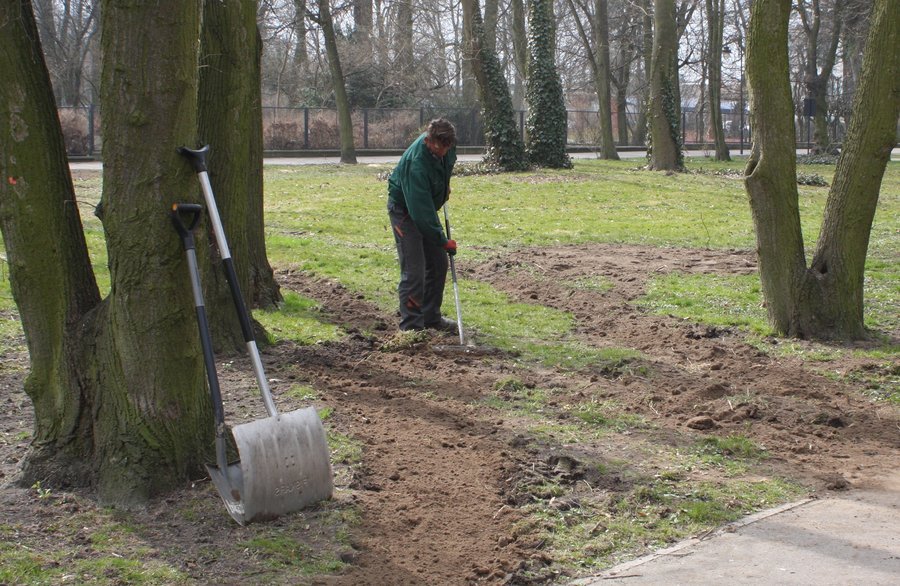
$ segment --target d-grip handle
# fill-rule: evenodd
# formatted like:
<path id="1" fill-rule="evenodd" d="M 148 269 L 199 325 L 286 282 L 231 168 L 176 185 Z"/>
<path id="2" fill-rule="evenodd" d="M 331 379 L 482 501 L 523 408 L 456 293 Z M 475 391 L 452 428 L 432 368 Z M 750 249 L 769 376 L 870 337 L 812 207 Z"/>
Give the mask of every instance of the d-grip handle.
<path id="1" fill-rule="evenodd" d="M 199 223 L 202 212 L 202 206 L 198 204 L 182 203 L 173 203 L 170 215 L 175 228 L 185 245 L 185 248 L 194 248 L 193 235 L 193 231 Z M 186 225 L 182 220 L 183 215 L 188 216 L 188 222 Z"/>
<path id="2" fill-rule="evenodd" d="M 191 149 L 183 146 L 178 148 L 178 152 L 188 160 L 196 173 L 207 172 L 206 157 L 209 151 L 209 145 L 205 145 L 199 149 Z"/>

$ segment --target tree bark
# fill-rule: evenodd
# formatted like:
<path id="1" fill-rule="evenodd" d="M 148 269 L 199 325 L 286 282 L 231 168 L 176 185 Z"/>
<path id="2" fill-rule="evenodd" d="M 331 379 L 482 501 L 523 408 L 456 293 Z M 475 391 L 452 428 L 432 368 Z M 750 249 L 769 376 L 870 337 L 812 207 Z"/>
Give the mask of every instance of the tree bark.
<path id="1" fill-rule="evenodd" d="M 789 334 L 796 311 L 796 289 L 802 280 L 805 269 L 805 259 L 799 214 L 794 141 L 794 119 L 789 77 L 787 27 L 791 4 L 790 0 L 756 0 L 752 8 L 748 40 L 746 71 L 751 94 L 750 122 L 754 132 L 754 140 L 745 173 L 745 184 L 749 197 L 756 234 L 760 276 L 770 323 L 776 331 Z"/>
<path id="2" fill-rule="evenodd" d="M 507 171 L 516 171 L 526 168 L 525 148 L 516 124 L 509 89 L 495 54 L 484 46 L 484 29 L 478 0 L 462 0 L 464 28 L 469 31 L 465 37 L 470 41 L 464 47 L 465 59 L 469 61 L 479 89 L 485 127 L 485 140 L 487 147 L 484 161 Z"/>
<path id="3" fill-rule="evenodd" d="M 706 5 L 708 28 L 708 55 L 710 123 L 712 128 L 715 148 L 715 159 L 721 161 L 731 161 L 730 153 L 726 143 L 721 109 L 723 34 L 725 11 L 725 0 L 706 0 Z"/>
<path id="4" fill-rule="evenodd" d="M 322 28 L 335 97 L 339 126 L 341 148 L 340 161 L 346 164 L 357 164 L 349 100 L 347 95 L 345 81 L 341 65 L 329 0 L 318 0 L 319 16 L 319 23 Z"/>
<path id="5" fill-rule="evenodd" d="M 824 50 L 820 51 L 825 39 L 825 31 L 823 31 L 823 16 L 819 0 L 812 0 L 812 7 L 807 7 L 807 0 L 799 0 L 796 7 L 806 38 L 806 61 L 804 65 L 804 84 L 808 95 L 815 103 L 813 143 L 815 143 L 814 152 L 818 154 L 837 152 L 830 144 L 828 133 L 828 114 L 829 106 L 827 93 L 829 80 L 832 74 L 836 60 L 843 20 L 841 16 L 843 0 L 834 0 L 832 8 L 830 32 L 831 36 Z M 822 63 L 821 72 L 819 68 L 820 58 Z"/>
<path id="6" fill-rule="evenodd" d="M 681 139 L 678 97 L 677 42 L 675 0 L 654 0 L 654 29 L 652 62 L 650 76 L 650 99 L 648 107 L 648 114 L 650 131 L 649 166 L 650 170 L 665 170 L 670 171 L 683 169 L 683 155 L 681 149 Z"/>
<path id="7" fill-rule="evenodd" d="M 30 357 L 30 370 L 23 386 L 34 406 L 35 424 L 31 451 L 24 462 L 22 484 L 27 485 L 39 479 L 46 485 L 88 485 L 93 467 L 99 464 L 88 457 L 95 448 L 91 426 L 96 397 L 80 372 L 82 355 L 80 351 L 84 317 L 97 309 L 100 299 L 85 241 L 48 72 L 44 62 L 30 2 L 22 1 L 0 3 L 0 72 L 4 81 L 0 86 L 0 222 L 7 258 L 12 294 L 18 308 Z"/>
<path id="8" fill-rule="evenodd" d="M 802 302 L 796 324 L 791 329 L 802 335 L 838 339 L 863 339 L 866 335 L 863 318 L 863 292 L 864 274 L 868 245 L 884 172 L 896 140 L 896 124 L 900 110 L 900 4 L 894 0 L 876 0 L 873 9 L 872 25 L 866 47 L 861 77 L 847 134 L 826 204 L 820 236 L 812 262 L 800 293 Z"/>
<path id="9" fill-rule="evenodd" d="M 573 16 L 578 33 L 582 41 L 593 76 L 595 89 L 598 98 L 599 138 L 600 148 L 599 157 L 608 160 L 618 160 L 612 129 L 610 52 L 609 43 L 608 0 L 594 0 L 592 13 L 583 3 L 581 7 L 593 32 L 592 39 L 586 30 L 574 0 L 568 0 L 568 4 Z"/>
<path id="10" fill-rule="evenodd" d="M 262 116 L 260 82 L 261 39 L 256 24 L 255 3 L 240 0 L 225 0 L 221 2 L 205 2 L 201 43 L 199 91 L 199 141 L 211 145 L 208 168 L 246 307 L 272 306 L 281 300 L 280 290 L 267 257 L 263 219 Z M 204 281 L 208 306 L 219 309 L 209 312 L 210 325 L 218 347 L 243 350 L 244 342 L 223 270 L 218 266 Z M 216 250 L 214 234 L 208 229 L 207 242 L 211 252 Z"/>
<path id="11" fill-rule="evenodd" d="M 11 277 L 33 365 L 25 386 L 35 408 L 35 437 L 20 480 L 24 485 L 39 480 L 49 486 L 95 487 L 102 503 L 134 505 L 183 483 L 198 472 L 213 439 L 212 413 L 204 390 L 204 372 L 182 250 L 168 217 L 172 204 L 196 198 L 195 181 L 180 159 L 175 147 L 195 142 L 199 2 L 164 0 L 145 6 L 117 0 L 108 0 L 102 5 L 103 25 L 104 181 L 99 214 L 106 234 L 112 292 L 101 302 L 86 253 L 49 85 L 27 1 L 0 4 L 0 60 L 4 79 L 0 134 L 3 143 L 3 190 L 0 213 L 11 269 Z"/>
<path id="12" fill-rule="evenodd" d="M 527 0 L 529 48 L 528 75 L 526 82 L 526 100 L 528 104 L 528 117 L 526 123 L 526 150 L 531 164 L 553 168 L 571 168 L 572 164 L 566 150 L 567 116 L 560 78 L 555 63 L 556 30 L 552 0 Z"/>

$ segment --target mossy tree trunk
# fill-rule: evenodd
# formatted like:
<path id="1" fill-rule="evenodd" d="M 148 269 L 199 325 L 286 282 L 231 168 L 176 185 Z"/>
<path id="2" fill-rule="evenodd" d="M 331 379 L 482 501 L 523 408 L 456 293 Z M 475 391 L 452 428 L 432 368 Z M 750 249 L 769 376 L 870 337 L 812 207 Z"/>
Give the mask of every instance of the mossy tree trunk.
<path id="1" fill-rule="evenodd" d="M 467 36 L 469 42 L 464 48 L 464 55 L 471 65 L 478 87 L 482 106 L 485 129 L 486 152 L 485 161 L 507 171 L 522 170 L 527 167 L 524 145 L 517 127 L 508 84 L 503 76 L 497 56 L 485 46 L 483 24 L 480 7 L 478 0 L 462 0 L 464 27 L 470 32 Z"/>
<path id="2" fill-rule="evenodd" d="M 677 171 L 683 169 L 683 155 L 681 149 L 681 137 L 678 99 L 677 34 L 675 0 L 655 0 L 654 7 L 652 60 L 650 74 L 650 95 L 648 107 L 648 123 L 650 135 L 649 146 L 649 168 L 653 170 Z"/>
<path id="3" fill-rule="evenodd" d="M 260 67 L 255 3 L 242 0 L 226 0 L 219 2 L 204 2 L 200 53 L 198 115 L 198 141 L 209 145 L 208 170 L 241 290 L 248 308 L 260 296 L 256 288 L 265 288 L 262 298 L 281 297 L 266 256 L 262 219 L 263 196 L 261 139 L 255 140 L 261 130 Z M 244 349 L 244 342 L 211 226 L 207 221 L 206 239 L 198 239 L 202 256 L 216 259 L 213 270 L 204 275 L 209 321 L 217 349 L 227 351 Z M 261 247 L 261 253 L 253 254 L 256 247 Z"/>
<path id="4" fill-rule="evenodd" d="M 18 308 L 32 365 L 23 386 L 36 411 L 32 450 L 25 462 L 24 483 L 40 479 L 47 484 L 84 484 L 90 476 L 91 461 L 83 456 L 93 452 L 92 411 L 97 398 L 81 373 L 82 357 L 80 349 L 84 317 L 97 311 L 101 301 L 88 255 L 48 72 L 44 62 L 30 3 L 25 0 L 0 4 L 0 131 L 0 220 L 12 293 Z"/>
<path id="5" fill-rule="evenodd" d="M 212 413 L 204 387 L 205 376 L 182 248 L 168 217 L 173 202 L 196 201 L 195 182 L 175 148 L 195 141 L 197 55 L 200 3 L 168 0 L 136 6 L 131 2 L 108 0 L 102 3 L 104 177 L 100 213 L 107 241 L 111 289 L 109 296 L 101 302 L 86 253 L 51 90 L 27 1 L 0 5 L 0 66 L 5 82 L 0 90 L 3 124 L 1 131 L 4 182 L 0 210 L 13 288 L 31 355 L 31 369 L 25 386 L 35 410 L 35 435 L 20 481 L 25 484 L 40 480 L 50 486 L 86 486 L 95 488 L 104 503 L 136 505 L 197 475 L 213 437 Z"/>
<path id="6" fill-rule="evenodd" d="M 527 0 L 529 52 L 528 69 L 526 83 L 526 101 L 528 105 L 528 115 L 526 123 L 526 150 L 531 164 L 553 168 L 571 168 L 572 164 L 566 149 L 567 135 L 567 116 L 561 82 L 555 63 L 556 29 L 552 0 Z"/>
<path id="7" fill-rule="evenodd" d="M 752 9 L 748 47 L 747 73 L 751 92 L 751 124 L 754 129 L 754 141 L 745 180 L 757 235 L 761 282 L 771 324 L 780 334 L 823 339 L 858 339 L 866 336 L 863 320 L 863 278 L 868 243 L 884 170 L 895 142 L 896 123 L 900 108 L 900 5 L 893 0 L 876 0 L 863 69 L 845 145 L 828 198 L 819 240 L 810 268 L 806 266 L 800 222 L 796 181 L 793 116 L 788 64 L 787 39 L 790 0 L 757 0 Z"/>

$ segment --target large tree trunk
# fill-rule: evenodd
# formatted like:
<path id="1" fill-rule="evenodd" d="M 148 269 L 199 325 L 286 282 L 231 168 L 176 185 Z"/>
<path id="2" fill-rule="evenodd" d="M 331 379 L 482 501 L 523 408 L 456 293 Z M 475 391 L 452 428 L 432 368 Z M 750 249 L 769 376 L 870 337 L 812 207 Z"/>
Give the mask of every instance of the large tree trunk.
<path id="1" fill-rule="evenodd" d="M 261 129 L 259 50 L 255 4 L 241 0 L 204 3 L 199 86 L 199 142 L 210 145 L 208 161 L 209 173 L 245 303 L 249 308 L 256 295 L 256 286 L 272 288 L 277 299 L 279 292 L 265 254 L 265 244 L 260 219 L 263 198 L 262 183 L 261 144 L 254 137 Z M 216 259 L 215 270 L 206 273 L 204 281 L 210 325 L 218 349 L 231 351 L 244 349 L 244 340 L 210 225 L 206 238 L 197 241 L 207 244 L 207 257 Z M 262 254 L 252 254 L 251 244 L 262 247 Z M 257 279 L 269 275 L 268 283 Z"/>
<path id="2" fill-rule="evenodd" d="M 166 0 L 137 5 L 127 0 L 105 0 L 101 6 L 103 67 L 101 93 L 103 106 L 104 166 L 102 204 L 112 287 L 104 314 L 96 320 L 95 372 L 99 398 L 94 431 L 101 497 L 105 500 L 132 502 L 170 488 L 198 471 L 201 460 L 197 447 L 212 445 L 212 413 L 204 388 L 204 373 L 183 249 L 167 217 L 173 203 L 198 199 L 195 176 L 177 153 L 176 146 L 196 142 L 197 112 L 197 76 L 200 6 L 198 1 Z"/>
<path id="3" fill-rule="evenodd" d="M 31 361 L 24 388 L 35 408 L 35 425 L 31 451 L 24 465 L 24 484 L 40 479 L 46 484 L 86 484 L 96 463 L 89 456 L 94 449 L 91 419 L 95 398 L 80 374 L 79 350 L 84 316 L 99 306 L 100 298 L 88 255 L 49 78 L 44 62 L 30 5 L 26 0 L 0 3 L 0 72 L 4 80 L 0 88 L 0 222 L 7 258 L 12 293 L 18 308 Z"/>
<path id="4" fill-rule="evenodd" d="M 357 164 L 349 100 L 347 95 L 345 82 L 339 54 L 329 0 L 318 0 L 319 14 L 319 23 L 322 28 L 335 99 L 338 116 L 341 149 L 340 156 L 341 163 Z"/>
<path id="5" fill-rule="evenodd" d="M 805 259 L 799 214 L 794 141 L 794 117 L 788 72 L 787 27 L 791 4 L 790 0 L 756 0 L 752 9 L 747 51 L 747 75 L 752 97 L 750 115 L 751 126 L 754 130 L 754 142 L 745 172 L 745 184 L 749 197 L 756 234 L 760 276 L 770 322 L 778 332 L 788 333 L 796 310 L 796 288 L 801 281 L 805 270 Z"/>
<path id="6" fill-rule="evenodd" d="M 731 161 L 729 150 L 726 144 L 721 109 L 723 35 L 725 11 L 725 0 L 706 0 L 706 5 L 708 28 L 708 53 L 710 124 L 712 128 L 715 148 L 715 159 L 721 161 Z"/>
<path id="7" fill-rule="evenodd" d="M 4 76 L 2 120 L 11 122 L 1 128 L 4 180 L 0 214 L 11 267 L 11 277 L 33 365 L 25 387 L 35 408 L 35 438 L 20 481 L 95 487 L 102 502 L 131 505 L 179 485 L 200 471 L 205 450 L 212 446 L 213 428 L 192 303 L 181 246 L 167 215 L 173 202 L 193 200 L 196 182 L 177 154 L 176 147 L 195 141 L 197 45 L 200 3 L 162 0 L 146 7 L 113 0 L 103 3 L 104 177 L 100 213 L 107 239 L 111 289 L 108 299 L 100 302 L 85 249 L 53 102 L 27 1 L 0 5 L 0 60 Z"/>
<path id="8" fill-rule="evenodd" d="M 528 75 L 526 82 L 526 100 L 528 104 L 528 116 L 526 124 L 526 150 L 531 164 L 553 168 L 570 168 L 572 164 L 567 152 L 567 113 L 560 78 L 555 64 L 556 24 L 551 0 L 527 0 L 529 48 Z"/>
<path id="9" fill-rule="evenodd" d="M 464 48 L 465 59 L 470 62 L 478 87 L 482 104 L 486 146 L 485 161 L 508 171 L 522 170 L 527 167 L 524 145 L 516 125 L 512 102 L 507 83 L 501 72 L 499 62 L 495 54 L 484 46 L 484 29 L 478 0 L 462 0 L 464 28 L 468 29 L 468 43 Z"/>
<path id="10" fill-rule="evenodd" d="M 900 4 L 894 0 L 876 0 L 870 33 L 865 52 L 862 73 L 844 146 L 829 193 L 820 236 L 810 269 L 800 293 L 802 301 L 796 323 L 792 329 L 801 334 L 822 338 L 857 339 L 865 337 L 863 314 L 863 283 L 868 244 L 884 171 L 896 141 L 896 124 L 900 110 Z"/>
<path id="11" fill-rule="evenodd" d="M 650 76 L 650 99 L 648 107 L 650 139 L 649 168 L 653 170 L 681 170 L 683 166 L 683 156 L 681 151 L 680 108 L 678 102 L 677 37 L 675 0 L 654 0 L 654 29 L 652 61 Z"/>

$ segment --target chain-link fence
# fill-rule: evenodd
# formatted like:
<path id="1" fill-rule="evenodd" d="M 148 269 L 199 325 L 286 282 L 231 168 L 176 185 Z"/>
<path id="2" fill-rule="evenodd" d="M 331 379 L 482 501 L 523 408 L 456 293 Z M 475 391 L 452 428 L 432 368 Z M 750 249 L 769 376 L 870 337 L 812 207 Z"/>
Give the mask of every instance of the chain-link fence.
<path id="1" fill-rule="evenodd" d="M 480 111 L 476 109 L 431 108 L 381 109 L 356 109 L 352 114 L 355 147 L 359 150 L 402 150 L 417 136 L 431 119 L 444 116 L 456 125 L 459 146 L 466 147 L 484 147 L 484 129 Z M 263 107 L 264 151 L 270 154 L 312 151 L 333 151 L 341 149 L 337 110 L 324 108 Z M 63 107 L 58 110 L 68 156 L 95 157 L 102 152 L 102 136 L 100 130 L 100 108 L 94 105 L 83 107 Z M 568 110 L 567 141 L 570 146 L 597 147 L 600 141 L 599 112 L 586 110 Z M 704 148 L 713 144 L 708 113 L 684 110 L 681 122 L 683 143 L 689 148 Z M 733 148 L 749 148 L 751 139 L 748 112 L 727 111 L 722 114 L 726 141 Z M 801 146 L 809 143 L 812 119 L 803 115 L 802 107 L 798 107 L 795 126 L 797 143 Z M 846 133 L 846 119 L 839 115 L 832 115 L 829 121 L 830 143 L 839 145 Z M 635 135 L 638 125 L 644 123 L 641 114 L 636 108 L 626 112 L 624 119 L 629 140 Z M 613 136 L 617 139 L 623 136 L 619 128 L 620 116 L 613 115 Z M 517 111 L 516 123 L 524 137 L 525 111 Z"/>

